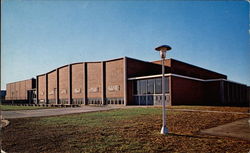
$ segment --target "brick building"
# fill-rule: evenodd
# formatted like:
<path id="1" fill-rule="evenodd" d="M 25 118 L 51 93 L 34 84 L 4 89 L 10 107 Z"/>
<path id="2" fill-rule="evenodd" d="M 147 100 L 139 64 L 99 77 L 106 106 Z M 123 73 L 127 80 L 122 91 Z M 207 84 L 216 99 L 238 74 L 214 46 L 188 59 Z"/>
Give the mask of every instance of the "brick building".
<path id="1" fill-rule="evenodd" d="M 36 82 L 34 78 L 31 79 L 20 81 L 9 83 L 6 86 L 6 94 L 5 101 L 10 103 L 14 102 L 19 103 L 32 103 L 34 98 L 35 98 L 35 92 Z"/>
<path id="2" fill-rule="evenodd" d="M 46 73 L 37 76 L 35 85 L 27 86 L 23 81 L 7 84 L 7 100 L 22 100 L 26 97 L 29 102 L 29 96 L 23 96 L 31 90 L 35 90 L 36 96 L 34 103 L 45 104 L 80 104 L 84 105 L 91 104 L 99 104 L 144 105 L 161 105 L 161 61 L 147 62 L 131 58 L 125 57 L 116 59 L 98 62 L 87 62 L 75 63 L 63 66 Z M 247 86 L 243 84 L 234 82 L 227 80 L 227 76 L 173 59 L 169 59 L 165 60 L 166 98 L 168 105 L 248 105 L 247 94 Z M 13 89 L 15 89 L 17 95 L 13 95 Z M 31 82 L 35 82 L 33 78 Z M 22 92 L 22 94 L 17 94 Z"/>

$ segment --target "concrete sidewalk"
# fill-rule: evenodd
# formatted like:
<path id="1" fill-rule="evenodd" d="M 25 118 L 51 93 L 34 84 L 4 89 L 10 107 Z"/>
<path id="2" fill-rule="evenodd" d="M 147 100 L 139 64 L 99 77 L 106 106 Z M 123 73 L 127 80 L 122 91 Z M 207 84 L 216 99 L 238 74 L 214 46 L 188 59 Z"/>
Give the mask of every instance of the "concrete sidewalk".
<path id="1" fill-rule="evenodd" d="M 235 137 L 241 139 L 250 141 L 250 120 L 249 118 L 245 118 L 245 119 L 238 120 L 234 122 L 226 124 L 212 128 L 204 130 L 201 131 L 202 134 L 207 134 L 216 136 L 220 136 Z"/>
<path id="2" fill-rule="evenodd" d="M 70 108 L 66 108 L 48 109 L 43 109 L 27 110 L 9 111 L 3 111 L 1 112 L 4 119 L 22 118 L 33 117 L 53 116 L 58 115 L 62 115 L 78 113 L 92 112 L 109 110 L 114 109 L 121 108 L 119 107 L 103 106 L 97 107 L 99 106 L 83 106 L 85 107 Z M 122 106 L 121 107 L 122 109 Z"/>
<path id="3" fill-rule="evenodd" d="M 35 117 L 50 116 L 61 115 L 79 113 L 92 112 L 97 111 L 101 111 L 114 109 L 123 108 L 121 109 L 138 108 L 144 108 L 151 107 L 152 109 L 152 106 L 133 106 L 113 105 L 106 105 L 104 106 L 85 106 L 74 108 L 67 108 L 47 109 L 40 109 L 28 110 L 8 111 L 2 111 L 1 115 L 2 113 L 3 118 L 7 119 L 18 118 Z M 204 110 L 184 109 L 176 109 L 170 108 L 172 109 L 167 108 L 167 111 L 175 111 L 192 112 L 196 112 L 215 113 L 221 113 L 240 114 L 249 114 L 250 116 L 250 113 L 238 112 L 234 112 L 216 111 Z"/>

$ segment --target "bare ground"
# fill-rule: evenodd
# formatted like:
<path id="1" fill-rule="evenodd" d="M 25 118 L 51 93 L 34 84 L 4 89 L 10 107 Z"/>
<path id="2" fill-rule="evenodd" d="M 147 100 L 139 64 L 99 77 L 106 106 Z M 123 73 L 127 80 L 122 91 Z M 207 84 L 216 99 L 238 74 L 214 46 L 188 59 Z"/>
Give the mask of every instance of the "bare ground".
<path id="1" fill-rule="evenodd" d="M 229 114 L 201 112 L 184 112 L 168 111 L 167 122 L 170 133 L 166 136 L 159 134 L 161 126 L 161 108 L 132 108 L 130 109 L 124 109 L 92 113 L 68 115 L 52 117 L 29 118 L 23 119 L 14 119 L 10 120 L 11 124 L 7 127 L 3 129 L 2 134 L 3 142 L 2 140 L 3 150 L 10 152 L 28 152 L 32 153 L 39 152 L 122 152 L 234 152 L 237 153 L 250 151 L 250 142 L 234 138 L 202 135 L 198 134 L 200 130 L 213 127 L 247 117 L 249 115 L 235 114 Z"/>

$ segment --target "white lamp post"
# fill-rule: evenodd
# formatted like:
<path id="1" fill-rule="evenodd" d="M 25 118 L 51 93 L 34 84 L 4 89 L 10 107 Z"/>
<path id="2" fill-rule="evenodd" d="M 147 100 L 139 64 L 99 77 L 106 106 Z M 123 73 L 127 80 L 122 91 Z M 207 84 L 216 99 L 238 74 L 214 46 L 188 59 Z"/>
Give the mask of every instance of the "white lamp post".
<path id="1" fill-rule="evenodd" d="M 166 52 L 172 49 L 171 48 L 171 47 L 167 45 L 164 45 L 160 46 L 156 48 L 155 49 L 155 50 L 160 52 L 160 54 L 162 61 L 162 107 L 163 105 L 162 110 L 163 111 L 162 116 L 163 124 L 161 130 L 161 134 L 165 134 L 164 135 L 168 133 L 168 129 L 166 125 L 166 111 L 165 96 L 165 78 L 164 76 L 165 72 L 165 68 L 164 61 L 166 57 Z"/>

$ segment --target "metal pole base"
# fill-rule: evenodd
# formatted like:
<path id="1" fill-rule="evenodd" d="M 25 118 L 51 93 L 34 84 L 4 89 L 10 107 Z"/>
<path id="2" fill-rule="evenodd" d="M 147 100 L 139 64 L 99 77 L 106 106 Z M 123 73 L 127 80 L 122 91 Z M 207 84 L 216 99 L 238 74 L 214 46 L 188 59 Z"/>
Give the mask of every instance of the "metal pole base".
<path id="1" fill-rule="evenodd" d="M 162 126 L 161 130 L 161 134 L 165 134 L 164 135 L 168 134 L 168 128 L 163 126 Z"/>

